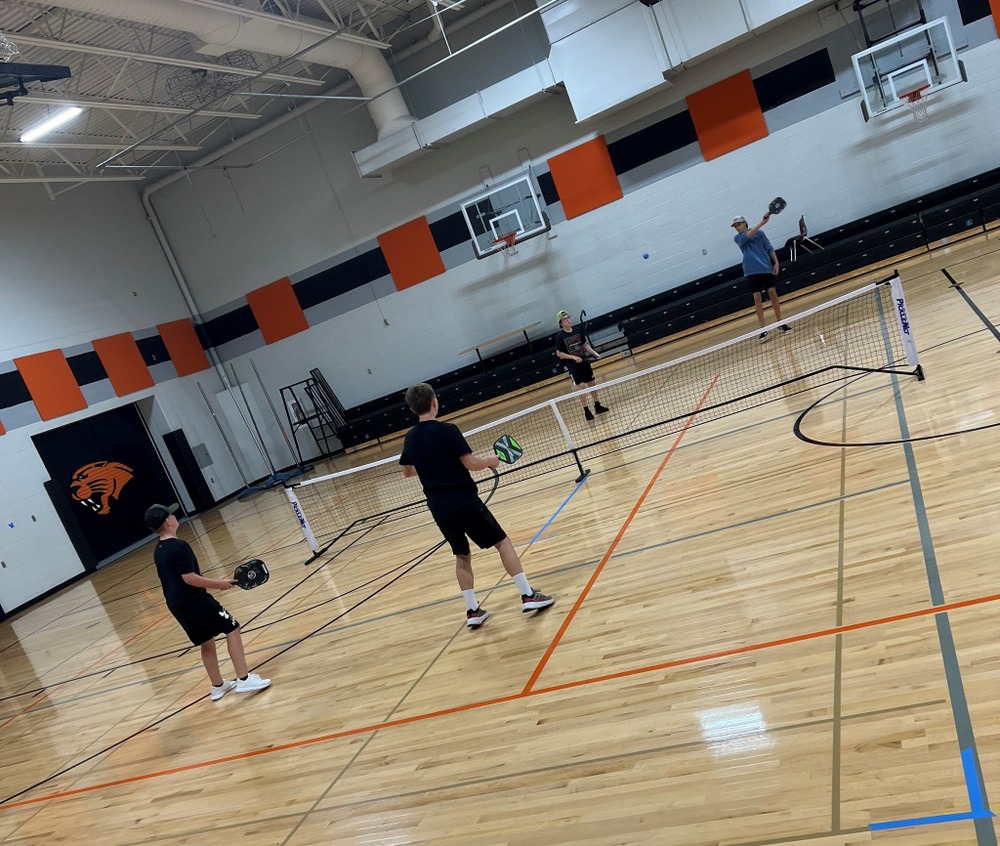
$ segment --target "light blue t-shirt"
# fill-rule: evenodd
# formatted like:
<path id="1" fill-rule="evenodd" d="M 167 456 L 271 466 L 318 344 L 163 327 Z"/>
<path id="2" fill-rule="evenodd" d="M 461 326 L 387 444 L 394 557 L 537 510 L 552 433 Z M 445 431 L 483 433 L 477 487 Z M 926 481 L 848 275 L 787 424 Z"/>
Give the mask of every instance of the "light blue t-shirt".
<path id="1" fill-rule="evenodd" d="M 762 274 L 772 274 L 773 266 L 769 254 L 774 251 L 771 243 L 763 231 L 758 231 L 754 236 L 750 237 L 745 233 L 737 233 L 734 237 L 734 241 L 741 250 L 743 255 L 743 271 L 745 275 Z"/>

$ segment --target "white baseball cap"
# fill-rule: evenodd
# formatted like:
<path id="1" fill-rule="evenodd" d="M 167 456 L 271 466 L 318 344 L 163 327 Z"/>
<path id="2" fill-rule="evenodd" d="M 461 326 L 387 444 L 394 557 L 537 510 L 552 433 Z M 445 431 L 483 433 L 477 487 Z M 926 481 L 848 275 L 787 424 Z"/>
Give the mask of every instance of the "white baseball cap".
<path id="1" fill-rule="evenodd" d="M 739 223 L 747 223 L 747 219 L 741 215 L 736 215 L 732 221 L 731 226 L 735 226 Z"/>

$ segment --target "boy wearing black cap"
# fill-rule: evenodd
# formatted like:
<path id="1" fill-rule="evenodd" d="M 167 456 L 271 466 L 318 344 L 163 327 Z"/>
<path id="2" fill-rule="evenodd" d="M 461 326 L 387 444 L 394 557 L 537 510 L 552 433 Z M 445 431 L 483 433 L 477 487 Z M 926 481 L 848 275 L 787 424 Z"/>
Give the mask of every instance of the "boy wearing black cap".
<path id="1" fill-rule="evenodd" d="M 585 385 L 591 389 L 589 395 L 594 399 L 594 407 L 597 414 L 606 413 L 609 409 L 601 404 L 595 387 L 596 383 L 591 363 L 583 356 L 588 355 L 595 360 L 600 359 L 600 355 L 596 352 L 582 333 L 574 332 L 571 317 L 566 311 L 560 311 L 556 314 L 560 329 L 557 335 L 555 353 L 557 357 L 565 362 L 575 386 Z M 586 394 L 580 394 L 579 398 L 584 411 L 585 420 L 591 421 L 595 418 L 587 403 Z"/>
<path id="2" fill-rule="evenodd" d="M 210 579 L 202 576 L 194 553 L 189 544 L 175 536 L 179 525 L 175 513 L 180 506 L 154 504 L 146 510 L 143 520 L 145 527 L 160 536 L 153 557 L 168 608 L 195 646 L 200 646 L 201 658 L 211 682 L 211 700 L 216 701 L 230 691 L 251 692 L 264 689 L 270 685 L 270 680 L 248 672 L 239 624 L 220 603 L 208 593 L 208 589 L 228 590 L 236 583 L 234 578 Z M 236 680 L 224 680 L 220 670 L 215 640 L 220 633 L 226 636 L 227 648 L 237 676 Z"/>

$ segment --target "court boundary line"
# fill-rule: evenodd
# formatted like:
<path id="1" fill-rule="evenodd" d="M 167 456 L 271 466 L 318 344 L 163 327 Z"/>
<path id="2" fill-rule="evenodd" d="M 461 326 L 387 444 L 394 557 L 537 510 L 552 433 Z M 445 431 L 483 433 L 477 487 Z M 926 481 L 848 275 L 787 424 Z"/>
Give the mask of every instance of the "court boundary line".
<path id="1" fill-rule="evenodd" d="M 233 762 L 412 724 L 561 691 L 732 657 L 759 652 L 774 648 L 920 618 L 947 614 L 952 611 L 1000 601 L 998 593 L 881 617 L 821 630 L 816 630 L 702 654 L 687 656 L 655 664 L 582 679 L 459 705 L 393 720 L 343 730 L 311 738 L 307 738 L 159 771 L 138 775 L 15 802 L 0 802 L 0 812 L 7 810 L 75 796 Z"/>
<path id="2" fill-rule="evenodd" d="M 682 439 L 691 427 L 699 411 L 720 378 L 720 374 L 716 373 L 696 406 L 675 438 L 672 444 L 637 500 L 606 551 L 596 566 L 594 571 L 556 633 L 522 690 L 523 695 L 531 692 L 569 627 L 605 568 L 634 519 L 671 458 L 676 452 Z"/>

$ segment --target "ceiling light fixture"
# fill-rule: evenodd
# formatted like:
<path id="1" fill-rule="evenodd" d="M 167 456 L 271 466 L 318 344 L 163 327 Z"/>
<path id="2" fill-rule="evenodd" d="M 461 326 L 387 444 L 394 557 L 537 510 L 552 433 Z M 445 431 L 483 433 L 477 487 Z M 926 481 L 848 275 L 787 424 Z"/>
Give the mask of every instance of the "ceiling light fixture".
<path id="1" fill-rule="evenodd" d="M 34 141 L 66 123 L 84 111 L 80 107 L 72 106 L 61 110 L 45 121 L 30 129 L 21 134 L 19 140 L 24 143 L 28 143 Z"/>

